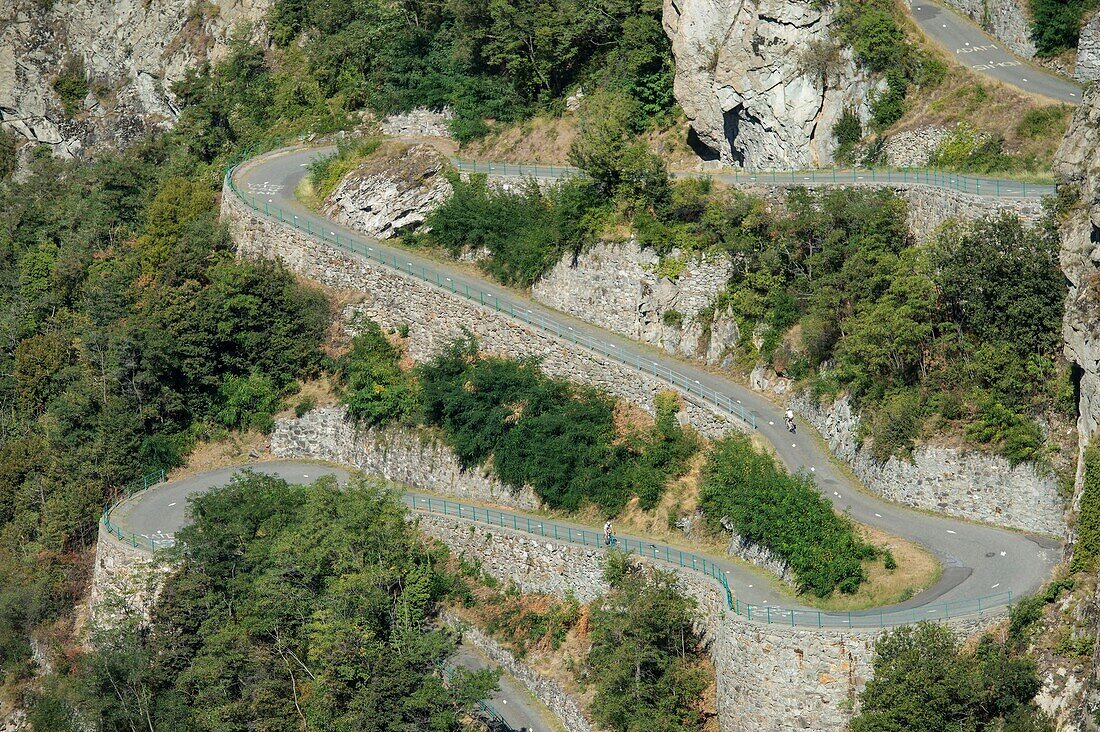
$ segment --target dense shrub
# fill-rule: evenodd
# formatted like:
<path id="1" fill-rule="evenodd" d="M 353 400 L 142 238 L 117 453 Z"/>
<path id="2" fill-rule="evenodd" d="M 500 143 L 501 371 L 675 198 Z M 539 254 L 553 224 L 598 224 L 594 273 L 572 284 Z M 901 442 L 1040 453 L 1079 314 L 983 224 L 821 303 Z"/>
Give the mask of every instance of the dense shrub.
<path id="1" fill-rule="evenodd" d="M 849 107 L 843 111 L 841 116 L 835 124 L 833 128 L 833 133 L 839 145 L 851 145 L 859 142 L 863 135 L 862 124 L 858 113 L 853 109 Z"/>
<path id="2" fill-rule="evenodd" d="M 282 396 L 269 377 L 254 371 L 245 376 L 227 375 L 219 390 L 218 398 L 221 405 L 214 417 L 225 427 L 237 429 L 257 429 L 266 434 L 270 433 L 274 428 L 273 414 L 282 408 Z"/>
<path id="3" fill-rule="evenodd" d="M 961 648 L 951 629 L 943 624 L 924 622 L 888 631 L 876 641 L 872 677 L 860 697 L 860 713 L 851 722 L 851 732 L 893 732 L 897 730 L 1013 730 L 1019 732 L 1049 732 L 1053 727 L 1032 701 L 1040 686 L 1035 661 L 1025 656 L 1018 656 L 991 636 L 984 636 L 972 651 Z"/>
<path id="4" fill-rule="evenodd" d="M 1077 520 L 1076 533 L 1071 568 L 1075 571 L 1082 571 L 1095 568 L 1100 558 L 1100 447 L 1090 445 L 1086 450 L 1084 456 L 1084 481 Z"/>
<path id="5" fill-rule="evenodd" d="M 1036 47 L 1037 55 L 1049 57 L 1077 47 L 1081 23 L 1086 13 L 1097 5 L 1095 0 L 1030 0 L 1029 5 L 1031 20 L 1030 24 L 1032 40 Z"/>
<path id="6" fill-rule="evenodd" d="M 1030 109 L 1021 117 L 1015 132 L 1022 137 L 1036 139 L 1051 136 L 1060 136 L 1064 134 L 1071 111 L 1069 105 L 1049 105 Z"/>
<path id="7" fill-rule="evenodd" d="M 960 123 L 940 143 L 932 152 L 929 158 L 929 165 L 933 167 L 968 172 L 988 174 L 1011 171 L 1019 165 L 1018 161 L 1003 151 L 1003 138 L 978 131 L 965 123 Z"/>
<path id="8" fill-rule="evenodd" d="M 336 379 L 342 392 L 342 400 L 347 405 L 349 414 L 368 425 L 382 425 L 393 422 L 409 421 L 414 418 L 417 404 L 414 379 L 400 368 L 398 351 L 385 337 L 377 323 L 368 320 L 360 323 L 360 332 L 352 341 L 350 350 L 338 359 L 336 366 Z"/>
<path id="9" fill-rule="evenodd" d="M 674 573 L 643 568 L 628 561 L 615 561 L 606 575 L 612 590 L 592 606 L 589 622 L 589 635 L 592 645 L 582 672 L 583 678 L 595 688 L 592 704 L 593 717 L 601 727 L 616 732 L 632 732 L 649 729 L 682 732 L 705 729 L 707 715 L 701 697 L 710 683 L 711 673 L 706 664 L 706 652 L 702 640 L 695 632 L 697 613 L 694 601 L 683 594 Z"/>
<path id="10" fill-rule="evenodd" d="M 351 140 L 343 139 L 337 142 L 337 150 L 333 153 L 316 157 L 309 164 L 309 181 L 313 188 L 312 193 L 317 200 L 324 200 L 339 184 L 346 175 L 355 168 L 360 161 L 377 150 L 381 144 L 381 138 L 369 137 L 371 138 Z"/>
<path id="11" fill-rule="evenodd" d="M 475 250 L 487 249 L 491 255 L 481 262 L 481 267 L 503 283 L 528 286 L 558 261 L 564 252 L 577 252 L 594 240 L 602 224 L 606 205 L 588 181 L 576 179 L 543 190 L 533 180 L 516 192 L 490 189 L 484 176 L 472 176 L 468 182 L 453 178 L 454 195 L 430 214 L 424 224 L 430 231 L 413 240 L 419 243 L 440 246 L 456 254 L 467 248 Z"/>
<path id="12" fill-rule="evenodd" d="M 78 729 L 75 718 L 98 729 L 235 732 L 257 729 L 395 730 L 420 729 L 454 732 L 466 729 L 462 719 L 496 686 L 495 672 L 458 670 L 446 683 L 438 669 L 456 649 L 455 637 L 439 625 L 436 609 L 450 583 L 438 568 L 445 555 L 425 542 L 407 521 L 401 501 L 387 487 L 354 478 L 345 487 L 328 477 L 310 486 L 294 486 L 271 476 L 249 474 L 191 499 L 192 525 L 180 531 L 182 563 L 158 597 L 147 626 L 124 623 L 92 630 L 93 647 L 68 663 L 66 678 L 40 701 L 40 715 L 62 721 L 54 730 Z"/>
<path id="13" fill-rule="evenodd" d="M 52 86 L 60 99 L 66 116 L 71 118 L 82 109 L 89 90 L 83 58 L 79 56 L 69 60 L 63 64 L 60 72 L 54 80 Z"/>
<path id="14" fill-rule="evenodd" d="M 453 344 L 445 353 L 418 369 L 424 418 L 430 424 L 440 426 L 464 466 L 471 467 L 490 460 L 499 479 L 517 489 L 530 485 L 550 507 L 574 510 L 589 502 L 614 515 L 636 494 L 643 508 L 653 508 L 669 478 L 682 472 L 698 445 L 694 436 L 681 428 L 675 418 L 678 404 L 673 398 L 659 399 L 656 424 L 649 430 L 616 431 L 613 401 L 602 393 L 543 376 L 534 362 L 476 356 L 476 342 L 470 340 Z"/>
<path id="15" fill-rule="evenodd" d="M 875 556 L 876 550 L 858 537 L 850 521 L 834 512 L 831 503 L 819 494 L 811 477 L 805 474 L 789 475 L 767 455 L 756 451 L 746 437 L 728 436 L 713 444 L 702 472 L 700 504 L 709 521 L 717 527 L 723 519 L 731 523 L 737 533 L 747 540 L 768 548 L 788 562 L 802 591 L 825 597 L 836 591 L 854 593 L 865 578 L 862 562 Z"/>
<path id="16" fill-rule="evenodd" d="M 638 104 L 638 124 L 644 126 L 662 120 L 673 105 L 670 43 L 660 27 L 660 6 L 643 0 L 585 5 L 563 0 L 540 2 L 517 0 L 483 3 L 468 0 L 440 3 L 413 0 L 398 6 L 376 0 L 334 0 L 324 3 L 278 0 L 271 9 L 272 34 L 278 44 L 292 49 L 296 40 L 303 40 L 309 72 L 324 97 L 341 99 L 347 109 L 368 106 L 383 113 L 423 106 L 434 108 L 449 104 L 456 116 L 451 129 L 460 140 L 483 134 L 488 128 L 482 120 L 515 121 L 550 105 L 574 85 L 610 88 L 631 96 Z"/>

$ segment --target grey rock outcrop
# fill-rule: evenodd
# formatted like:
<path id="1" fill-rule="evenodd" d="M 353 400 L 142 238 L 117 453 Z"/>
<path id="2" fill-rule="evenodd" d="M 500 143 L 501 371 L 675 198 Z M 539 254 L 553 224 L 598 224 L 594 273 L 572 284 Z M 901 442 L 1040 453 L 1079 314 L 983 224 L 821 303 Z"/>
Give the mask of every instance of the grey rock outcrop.
<path id="1" fill-rule="evenodd" d="M 824 167 L 831 161 L 836 145 L 832 128 L 846 108 L 854 108 L 865 122 L 868 118 L 866 99 L 873 82 L 856 67 L 850 52 L 831 38 L 832 7 L 808 0 L 664 0 L 663 26 L 672 43 L 676 69 L 674 92 L 702 146 L 721 162 L 751 169 L 790 169 Z"/>
<path id="2" fill-rule="evenodd" d="M 1061 244 L 1060 265 L 1070 284 L 1063 323 L 1064 356 L 1080 369 L 1077 430 L 1079 438 L 1079 451 L 1081 455 L 1100 425 L 1100 280 L 1100 138 L 1100 94 L 1095 87 L 1087 90 L 1084 102 L 1075 112 L 1068 131 L 1055 157 L 1054 172 L 1060 178 L 1063 194 L 1077 198 L 1077 202 L 1064 218 L 1060 230 Z M 1083 461 L 1079 460 L 1075 494 L 1080 492 L 1082 484 Z"/>
<path id="3" fill-rule="evenodd" d="M 1078 81 L 1087 82 L 1100 79 L 1100 13 L 1096 13 L 1087 20 L 1080 30 L 1074 76 Z"/>
<path id="4" fill-rule="evenodd" d="M 388 144 L 362 165 L 347 175 L 325 201 L 324 211 L 336 221 L 376 238 L 388 239 L 422 223 L 433 209 L 452 195 L 453 189 L 444 174 L 446 159 L 430 145 L 414 145 Z"/>
<path id="5" fill-rule="evenodd" d="M 92 145 L 123 146 L 150 128 L 170 126 L 178 111 L 169 87 L 195 65 L 224 56 L 233 28 L 247 24 L 257 29 L 272 0 L 225 0 L 197 3 L 192 0 L 74 0 L 70 2 L 43 3 L 36 0 L 16 0 L 0 5 L 0 125 L 33 142 L 50 145 L 57 154 L 69 157 Z M 52 85 L 63 65 L 78 61 L 82 62 L 91 92 L 72 119 L 67 118 Z"/>

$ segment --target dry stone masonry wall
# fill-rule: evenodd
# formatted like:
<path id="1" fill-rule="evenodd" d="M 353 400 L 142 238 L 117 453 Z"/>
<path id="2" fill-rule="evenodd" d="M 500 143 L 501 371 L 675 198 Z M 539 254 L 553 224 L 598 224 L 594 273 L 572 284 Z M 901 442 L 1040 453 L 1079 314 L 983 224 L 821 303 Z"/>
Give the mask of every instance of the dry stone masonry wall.
<path id="1" fill-rule="evenodd" d="M 1036 49 L 1030 35 L 1029 20 L 1030 16 L 1025 0 L 946 0 L 949 5 L 971 19 L 988 33 L 1000 41 L 1011 51 L 1026 58 L 1035 57 Z M 923 0 L 906 0 L 910 6 Z"/>
<path id="2" fill-rule="evenodd" d="M 832 452 L 848 464 L 867 488 L 889 500 L 964 518 L 1060 537 L 1065 531 L 1064 508 L 1055 476 L 1027 464 L 1013 466 L 1003 457 L 973 451 L 967 452 L 945 447 L 920 446 L 915 449 L 911 461 L 892 457 L 880 464 L 858 442 L 859 420 L 846 396 L 825 407 L 804 394 L 792 401 L 799 414 L 807 419 L 823 436 Z"/>
<path id="3" fill-rule="evenodd" d="M 148 551 L 141 548 L 128 545 L 111 535 L 100 522 L 98 529 L 98 536 L 89 601 L 89 606 L 93 612 L 93 620 L 107 624 L 114 624 L 130 617 L 147 622 L 154 603 L 167 576 L 171 570 L 171 566 L 162 563 Z"/>
<path id="4" fill-rule="evenodd" d="M 395 426 L 363 429 L 350 420 L 343 406 L 318 408 L 298 418 L 278 419 L 271 440 L 271 453 L 277 457 L 316 459 L 355 467 L 365 473 L 419 489 L 463 499 L 530 510 L 538 508 L 539 502 L 532 490 L 514 491 L 481 469 L 463 470 L 453 451 L 431 430 Z"/>
<path id="5" fill-rule="evenodd" d="M 572 343 L 557 338 L 422 281 L 316 241 L 287 226 L 264 219 L 248 208 L 228 191 L 222 198 L 223 219 L 229 223 L 240 256 L 282 260 L 290 270 L 332 288 L 359 293 L 366 301 L 354 308 L 386 328 L 409 327 L 411 357 L 420 362 L 431 358 L 468 330 L 477 338 L 483 350 L 513 358 L 540 357 L 542 369 L 550 375 L 593 386 L 638 405 L 652 413 L 654 396 L 670 387 L 663 381 L 597 356 Z M 682 417 L 703 435 L 718 435 L 741 422 L 727 419 L 687 398 Z"/>

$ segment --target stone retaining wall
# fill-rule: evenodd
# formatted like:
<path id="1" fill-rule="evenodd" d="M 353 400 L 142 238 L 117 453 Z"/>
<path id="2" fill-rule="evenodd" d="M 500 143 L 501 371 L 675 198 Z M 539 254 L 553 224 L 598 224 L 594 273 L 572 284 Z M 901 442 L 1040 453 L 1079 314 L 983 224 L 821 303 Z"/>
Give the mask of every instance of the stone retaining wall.
<path id="1" fill-rule="evenodd" d="M 539 500 L 530 488 L 515 492 L 481 469 L 463 470 L 452 449 L 440 440 L 430 429 L 396 427 L 362 429 L 349 420 L 345 407 L 320 407 L 298 418 L 278 419 L 271 437 L 271 453 L 281 458 L 302 458 L 324 460 L 354 467 L 368 474 L 427 491 L 469 500 L 531 510 L 539 507 Z"/>
<path id="2" fill-rule="evenodd" d="M 881 630 L 799 628 L 750 622 L 729 612 L 718 583 L 702 574 L 656 562 L 654 566 L 677 571 L 683 590 L 697 601 L 701 620 L 698 630 L 707 642 L 716 673 L 719 724 L 722 732 L 755 732 L 797 729 L 840 731 L 845 728 L 856 707 L 857 697 L 872 674 L 873 645 Z M 502 582 L 514 581 L 524 591 L 546 592 L 563 599 L 571 595 L 586 603 L 606 591 L 601 565 L 602 550 L 550 542 L 506 529 L 464 525 L 440 517 L 424 515 L 420 517 L 420 528 L 460 553 L 480 557 L 484 571 Z M 1004 616 L 1002 610 L 983 616 L 951 620 L 951 626 L 963 636 L 978 632 Z"/>
<path id="3" fill-rule="evenodd" d="M 803 393 L 792 400 L 792 406 L 821 433 L 833 453 L 845 461 L 868 489 L 892 501 L 978 521 L 1061 537 L 1065 530 L 1064 507 L 1055 476 L 1028 464 L 1013 466 L 1004 457 L 975 451 L 966 452 L 947 447 L 917 446 L 910 461 L 893 457 L 880 464 L 857 441 L 859 420 L 846 397 L 830 405 L 821 405 Z"/>
<path id="4" fill-rule="evenodd" d="M 147 621 L 164 582 L 173 567 L 162 563 L 148 550 L 126 544 L 112 535 L 99 522 L 98 537 L 89 600 L 93 621 L 110 625 L 131 618 Z"/>
<path id="5" fill-rule="evenodd" d="M 526 687 L 528 691 L 561 720 L 567 732 L 591 732 L 592 726 L 578 702 L 565 691 L 556 681 L 543 677 L 515 657 L 511 652 L 488 635 L 477 628 L 464 623 L 456 616 L 445 611 L 442 618 L 445 623 L 459 628 L 465 641 L 477 648 L 491 660 Z"/>
<path id="6" fill-rule="evenodd" d="M 483 351 L 513 358 L 537 357 L 545 374 L 592 386 L 634 403 L 653 414 L 653 397 L 671 388 L 667 383 L 596 355 L 575 344 L 494 312 L 488 308 L 385 266 L 319 242 L 292 228 L 257 215 L 228 191 L 222 197 L 222 219 L 228 223 L 240 257 L 282 261 L 291 271 L 332 288 L 354 292 L 365 300 L 353 309 L 379 323 L 384 329 L 408 326 L 410 339 L 409 355 L 418 362 L 431 359 L 468 330 L 477 338 Z M 742 428 L 740 420 L 728 419 L 684 393 L 683 419 L 704 435 L 717 437 L 732 427 Z"/>

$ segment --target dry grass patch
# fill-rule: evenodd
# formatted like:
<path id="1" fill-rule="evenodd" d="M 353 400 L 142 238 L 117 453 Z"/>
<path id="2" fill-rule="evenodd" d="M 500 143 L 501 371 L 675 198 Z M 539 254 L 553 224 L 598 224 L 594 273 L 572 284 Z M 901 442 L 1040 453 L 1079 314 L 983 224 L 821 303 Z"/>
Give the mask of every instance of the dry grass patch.
<path id="1" fill-rule="evenodd" d="M 269 436 L 255 429 L 244 432 L 230 432 L 220 439 L 215 438 L 198 441 L 191 451 L 184 465 L 172 471 L 167 478 L 174 480 L 215 469 L 239 465 L 247 462 L 260 461 L 272 459 Z"/>
<path id="2" fill-rule="evenodd" d="M 859 610 L 902 602 L 935 583 L 942 573 L 942 567 L 932 554 L 919 545 L 876 528 L 856 523 L 857 531 L 866 542 L 891 552 L 897 563 L 896 569 L 887 570 L 881 557 L 863 562 L 868 579 L 855 594 L 848 595 L 836 593 L 823 600 L 812 596 L 799 596 L 799 602 L 826 610 L 844 611 L 849 610 Z"/>

